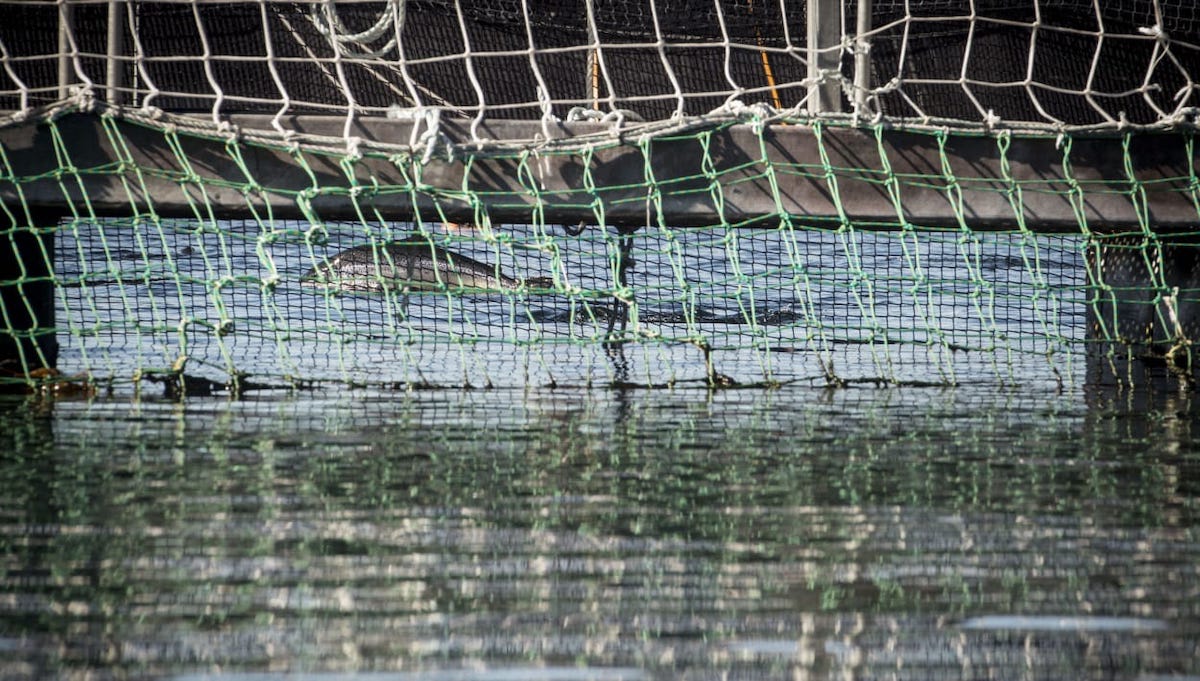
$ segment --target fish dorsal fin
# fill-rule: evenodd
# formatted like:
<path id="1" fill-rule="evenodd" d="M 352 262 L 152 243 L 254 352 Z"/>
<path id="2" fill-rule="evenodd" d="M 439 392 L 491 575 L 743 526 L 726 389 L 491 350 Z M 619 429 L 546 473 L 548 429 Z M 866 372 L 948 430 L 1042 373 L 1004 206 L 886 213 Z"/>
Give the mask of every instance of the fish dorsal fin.
<path id="1" fill-rule="evenodd" d="M 413 233 L 400 240 L 387 243 L 384 247 L 397 254 L 402 253 L 414 256 L 430 258 L 437 260 L 445 257 L 446 250 L 437 245 L 431 237 L 420 233 Z"/>
<path id="2" fill-rule="evenodd" d="M 393 245 L 408 246 L 420 246 L 427 247 L 436 246 L 431 237 L 419 232 L 414 232 L 400 240 L 391 242 Z"/>

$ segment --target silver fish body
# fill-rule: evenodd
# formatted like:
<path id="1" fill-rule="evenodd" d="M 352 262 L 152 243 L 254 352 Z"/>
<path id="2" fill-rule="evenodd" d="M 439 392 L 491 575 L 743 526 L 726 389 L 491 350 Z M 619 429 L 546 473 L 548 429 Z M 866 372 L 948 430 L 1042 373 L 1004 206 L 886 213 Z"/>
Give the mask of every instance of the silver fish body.
<path id="1" fill-rule="evenodd" d="M 408 240 L 383 244 L 357 246 L 341 252 L 313 268 L 301 278 L 302 283 L 344 291 L 365 292 L 407 288 L 411 290 L 440 290 L 460 288 L 494 292 L 519 288 L 522 282 L 499 271 L 498 267 L 449 251 L 418 236 Z"/>

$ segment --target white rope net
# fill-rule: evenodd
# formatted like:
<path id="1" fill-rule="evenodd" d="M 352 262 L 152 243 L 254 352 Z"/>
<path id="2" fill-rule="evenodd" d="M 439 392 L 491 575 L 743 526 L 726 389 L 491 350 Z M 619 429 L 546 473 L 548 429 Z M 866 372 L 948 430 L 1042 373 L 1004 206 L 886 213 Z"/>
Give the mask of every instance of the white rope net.
<path id="1" fill-rule="evenodd" d="M 299 113 L 341 115 L 348 119 L 389 116 L 435 123 L 441 116 L 470 120 L 477 139 L 488 140 L 480 125 L 491 120 L 605 120 L 622 130 L 684 124 L 699 117 L 825 117 L 867 124 L 1057 131 L 1162 128 L 1195 122 L 1200 68 L 1200 14 L 1191 0 L 837 0 L 591 0 L 572 2 L 493 0 L 477 2 L 324 0 L 295 2 L 180 0 L 0 0 L 0 110 L 17 119 L 73 97 L 104 100 L 134 112 L 204 113 L 220 123 L 229 113 L 275 113 L 274 132 L 284 133 L 283 117 Z"/>

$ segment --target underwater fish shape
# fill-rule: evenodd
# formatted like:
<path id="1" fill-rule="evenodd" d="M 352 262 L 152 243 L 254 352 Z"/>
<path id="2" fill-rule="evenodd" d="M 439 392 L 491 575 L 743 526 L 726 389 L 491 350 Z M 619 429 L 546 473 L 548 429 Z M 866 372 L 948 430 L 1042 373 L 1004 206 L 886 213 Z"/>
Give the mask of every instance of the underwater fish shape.
<path id="1" fill-rule="evenodd" d="M 436 245 L 422 235 L 414 235 L 404 240 L 376 245 L 367 244 L 345 250 L 313 268 L 301 278 L 301 283 L 344 291 L 362 292 L 381 291 L 385 289 L 442 290 L 458 288 L 488 292 L 514 290 L 525 286 L 533 288 L 552 288 L 553 282 L 550 278 L 540 277 L 523 280 L 506 275 L 497 267 L 451 251 Z"/>

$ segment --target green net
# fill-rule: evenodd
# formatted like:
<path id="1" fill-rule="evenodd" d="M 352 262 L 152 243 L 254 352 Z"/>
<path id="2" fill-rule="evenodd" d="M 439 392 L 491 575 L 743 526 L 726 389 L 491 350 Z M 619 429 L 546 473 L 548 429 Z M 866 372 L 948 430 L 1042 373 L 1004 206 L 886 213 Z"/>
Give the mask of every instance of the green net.
<path id="1" fill-rule="evenodd" d="M 36 142 L 0 144 L 4 255 L 2 336 L 11 348 L 3 380 L 22 385 L 52 376 L 44 367 L 109 390 L 134 390 L 153 380 L 187 392 L 338 385 L 443 386 L 888 384 L 1077 386 L 1090 381 L 1126 381 L 1146 370 L 1189 376 L 1200 300 L 1200 259 L 1193 232 L 1155 230 L 1152 207 L 1173 201 L 1194 212 L 1200 184 L 1192 166 L 1142 181 L 1134 170 L 1137 136 L 1109 140 L 1128 181 L 1089 180 L 1070 138 L 1041 140 L 1058 155 L 1038 162 L 1058 171 L 1031 179 L 1004 173 L 1019 137 L 936 131 L 916 135 L 931 162 L 920 172 L 895 167 L 881 128 L 858 133 L 881 152 L 869 165 L 850 167 L 837 160 L 835 132 L 817 124 L 810 155 L 788 161 L 769 148 L 776 127 L 732 122 L 633 140 L 577 140 L 536 153 L 520 147 L 431 159 L 427 150 L 256 138 L 162 121 L 58 112 L 32 124 Z M 959 143 L 988 144 L 1001 170 L 999 176 L 958 166 L 947 150 Z M 1128 203 L 1140 225 L 1096 224 L 1094 207 L 1114 197 Z M 663 141 L 701 150 L 690 170 L 663 171 Z M 832 210 L 805 211 L 791 194 L 798 179 L 820 187 Z M 723 134 L 735 130 L 756 140 L 759 156 L 729 155 Z M 917 197 L 939 196 L 950 219 L 923 219 Z M 738 207 L 741 195 L 759 191 L 776 211 L 752 214 Z M 1036 212 L 1049 199 L 1073 207 L 1064 220 L 1043 219 Z M 1191 132 L 1156 137 L 1193 158 Z M 100 132 L 97 145 L 82 145 L 74 132 L 80 119 Z M 862 210 L 864 188 L 894 212 Z M 982 195 L 1002 207 L 985 220 L 976 214 Z M 561 187 L 543 179 L 548 158 L 564 178 Z M 509 185 L 492 181 L 496 167 L 506 168 Z M 449 181 L 435 169 L 458 168 Z"/>
<path id="2" fill-rule="evenodd" d="M 137 390 L 151 380 L 183 392 L 356 385 L 400 386 L 989 384 L 1054 389 L 1097 383 L 1193 380 L 1192 344 L 1200 335 L 1200 195 L 1194 138 L 1200 114 L 1200 22 L 1194 4 L 1180 0 L 812 0 L 806 3 L 672 0 L 409 2 L 405 0 L 146 0 L 0 0 L 0 380 L 17 389 L 74 376 L 79 389 Z"/>

